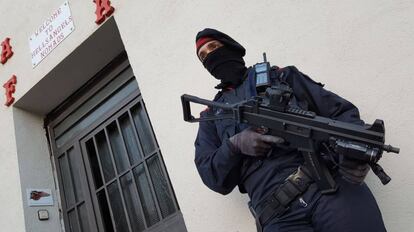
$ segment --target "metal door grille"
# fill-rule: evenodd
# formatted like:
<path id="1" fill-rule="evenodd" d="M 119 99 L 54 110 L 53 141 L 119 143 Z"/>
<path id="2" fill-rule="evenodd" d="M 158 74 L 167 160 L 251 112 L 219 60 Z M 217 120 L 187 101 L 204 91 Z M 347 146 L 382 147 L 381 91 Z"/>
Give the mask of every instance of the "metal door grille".
<path id="1" fill-rule="evenodd" d="M 97 81 L 93 81 L 76 94 L 76 99 L 50 114 L 46 121 L 60 187 L 63 214 L 66 232 L 98 232 L 179 231 L 186 231 L 184 223 L 167 172 L 141 96 L 131 69 L 124 57 L 122 62 L 115 62 L 104 72 L 100 73 Z"/>
<path id="2" fill-rule="evenodd" d="M 176 212 L 178 208 L 171 187 L 168 182 L 168 178 L 163 167 L 160 152 L 152 133 L 143 132 L 142 128 L 150 128 L 143 104 L 141 100 L 136 99 L 125 109 L 116 114 L 114 119 L 110 120 L 98 128 L 81 141 L 84 152 L 88 157 L 90 167 L 94 192 L 97 197 L 103 219 L 112 217 L 105 225 L 106 231 L 112 231 L 107 228 L 117 227 L 117 231 L 141 231 L 152 226 Z"/>

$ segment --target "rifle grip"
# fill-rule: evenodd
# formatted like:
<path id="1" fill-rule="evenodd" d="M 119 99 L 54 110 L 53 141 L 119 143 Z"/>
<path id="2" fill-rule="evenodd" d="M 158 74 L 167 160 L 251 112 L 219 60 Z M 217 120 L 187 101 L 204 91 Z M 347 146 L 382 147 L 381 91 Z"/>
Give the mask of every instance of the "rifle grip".
<path id="1" fill-rule="evenodd" d="M 181 99 L 183 111 L 183 115 L 184 121 L 190 122 L 191 121 L 195 118 L 191 114 L 190 101 L 188 97 L 189 96 L 185 94 L 181 96 Z"/>

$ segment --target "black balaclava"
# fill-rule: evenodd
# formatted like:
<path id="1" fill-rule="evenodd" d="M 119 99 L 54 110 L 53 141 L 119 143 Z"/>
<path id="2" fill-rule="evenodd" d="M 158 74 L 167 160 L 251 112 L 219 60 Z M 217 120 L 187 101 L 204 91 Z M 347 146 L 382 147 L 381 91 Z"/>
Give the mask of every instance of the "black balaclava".
<path id="1" fill-rule="evenodd" d="M 244 62 L 243 57 L 245 54 L 245 49 L 237 42 L 233 39 L 227 35 L 221 32 L 214 29 L 207 28 L 198 33 L 196 37 L 196 42 L 201 38 L 211 38 L 220 41 L 224 46 L 217 49 L 209 54 L 203 62 L 204 67 L 217 79 L 221 80 L 220 84 L 215 87 L 221 89 L 226 88 L 231 86 L 236 87 L 241 84 L 244 79 L 247 69 Z"/>

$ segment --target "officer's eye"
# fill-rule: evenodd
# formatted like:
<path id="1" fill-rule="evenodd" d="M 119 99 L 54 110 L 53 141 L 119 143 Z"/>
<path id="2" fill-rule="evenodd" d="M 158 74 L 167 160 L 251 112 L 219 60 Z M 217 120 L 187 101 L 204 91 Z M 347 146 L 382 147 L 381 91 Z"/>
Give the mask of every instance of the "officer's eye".
<path id="1" fill-rule="evenodd" d="M 205 52 L 200 52 L 199 57 L 201 61 L 204 61 L 205 57 L 206 59 L 207 53 Z"/>
<path id="2" fill-rule="evenodd" d="M 220 43 L 216 42 L 213 42 L 209 44 L 208 47 L 210 51 L 212 51 L 222 46 Z"/>
<path id="3" fill-rule="evenodd" d="M 203 61 L 205 60 L 209 53 L 210 53 L 223 46 L 223 44 L 218 41 L 213 41 L 211 42 L 206 44 L 205 47 L 202 47 L 198 55 L 200 60 Z"/>
<path id="4" fill-rule="evenodd" d="M 212 50 L 217 48 L 217 44 L 213 43 L 212 43 L 208 45 L 209 49 L 211 49 Z"/>

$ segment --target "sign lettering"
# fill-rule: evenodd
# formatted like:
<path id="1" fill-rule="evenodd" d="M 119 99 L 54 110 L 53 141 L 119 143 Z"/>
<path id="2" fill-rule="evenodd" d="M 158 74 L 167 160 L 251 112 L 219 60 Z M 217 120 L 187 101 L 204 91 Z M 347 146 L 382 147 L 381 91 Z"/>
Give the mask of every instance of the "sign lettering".
<path id="1" fill-rule="evenodd" d="M 96 11 L 95 11 L 97 18 L 95 22 L 95 23 L 99 25 L 105 21 L 106 17 L 108 17 L 113 13 L 115 9 L 111 6 L 111 2 L 108 0 L 94 0 L 94 1 L 96 4 Z"/>
<path id="2" fill-rule="evenodd" d="M 12 48 L 10 44 L 10 38 L 6 38 L 1 44 L 2 49 L 1 56 L 1 63 L 4 64 L 7 62 L 10 57 L 12 57 L 13 53 Z"/>
<path id="3" fill-rule="evenodd" d="M 15 75 L 14 75 L 2 86 L 5 88 L 6 92 L 6 102 L 5 104 L 8 108 L 14 102 L 15 98 L 13 97 L 13 93 L 14 95 L 16 89 L 15 86 L 17 83 L 17 79 Z"/>
<path id="4" fill-rule="evenodd" d="M 33 67 L 37 66 L 41 61 L 51 53 L 53 49 L 57 47 L 62 41 L 74 31 L 74 25 L 69 6 L 68 2 L 63 3 L 57 10 L 53 12 L 49 18 L 33 33 L 29 39 Z"/>

